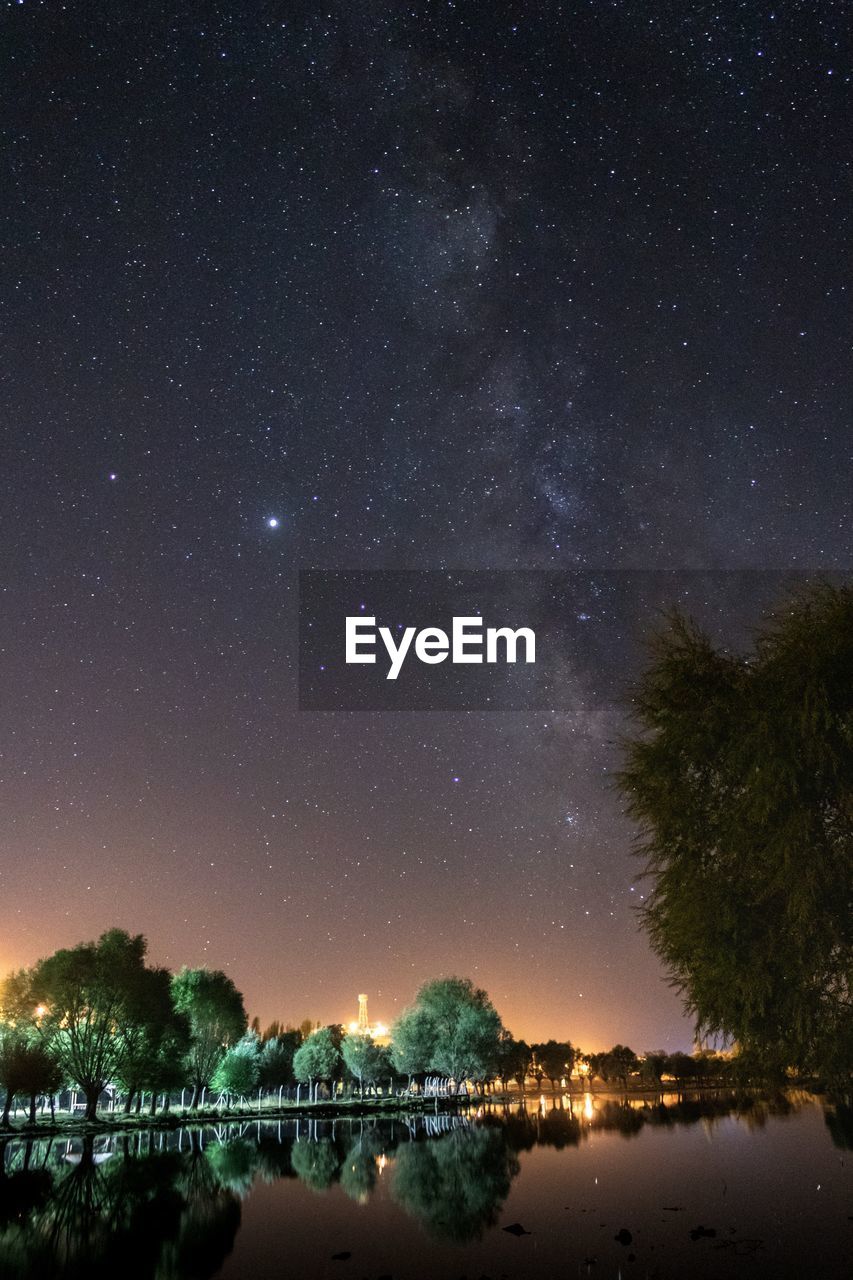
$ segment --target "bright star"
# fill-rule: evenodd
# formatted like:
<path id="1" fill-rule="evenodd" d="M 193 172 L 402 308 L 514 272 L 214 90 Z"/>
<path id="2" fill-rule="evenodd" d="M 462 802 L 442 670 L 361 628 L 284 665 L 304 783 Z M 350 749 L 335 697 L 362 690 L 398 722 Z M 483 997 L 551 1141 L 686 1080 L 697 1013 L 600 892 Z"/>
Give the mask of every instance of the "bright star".
<path id="1" fill-rule="evenodd" d="M 279 527 L 280 522 L 278 518 L 272 516 L 266 519 L 267 526 L 272 529 Z"/>

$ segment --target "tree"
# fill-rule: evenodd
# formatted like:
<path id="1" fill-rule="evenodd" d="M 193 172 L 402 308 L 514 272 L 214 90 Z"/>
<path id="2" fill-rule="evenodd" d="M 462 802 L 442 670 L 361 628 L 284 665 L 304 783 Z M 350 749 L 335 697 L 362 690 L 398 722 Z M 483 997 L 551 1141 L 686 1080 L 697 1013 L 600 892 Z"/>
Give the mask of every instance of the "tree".
<path id="1" fill-rule="evenodd" d="M 414 1007 L 404 1011 L 395 1021 L 391 1030 L 391 1046 L 390 1051 L 391 1061 L 396 1071 L 408 1077 L 407 1089 L 411 1089 L 413 1076 L 423 1073 L 428 1069 L 433 1045 L 433 1029 L 428 1017 L 423 1010 Z"/>
<path id="2" fill-rule="evenodd" d="M 623 1081 L 623 1087 L 627 1089 L 629 1076 L 639 1068 L 638 1056 L 628 1047 L 617 1043 L 605 1056 L 608 1076 Z"/>
<path id="3" fill-rule="evenodd" d="M 191 1036 L 187 1062 L 188 1076 L 193 1089 L 191 1108 L 196 1110 L 203 1089 L 210 1086 L 214 1074 L 228 1048 L 239 1040 L 247 1029 L 247 1019 L 242 996 L 230 978 L 223 971 L 185 968 L 172 978 L 172 993 L 176 1009 L 188 1018 Z"/>
<path id="4" fill-rule="evenodd" d="M 552 1039 L 547 1042 L 539 1044 L 533 1046 L 533 1052 L 540 1067 L 551 1083 L 553 1091 L 564 1075 L 570 1075 L 574 1060 L 574 1048 L 569 1042 L 557 1042 Z"/>
<path id="5" fill-rule="evenodd" d="M 157 1091 L 166 1084 L 178 1083 L 173 1064 L 185 1056 L 189 1046 L 189 1025 L 186 1016 L 177 1012 L 173 1005 L 170 974 L 165 968 L 143 968 L 136 974 L 128 992 L 124 1018 L 118 1032 L 122 1042 L 115 1077 L 126 1091 L 125 1111 L 129 1113 L 134 1096 L 144 1089 L 151 1090 L 151 1111 L 155 1112 Z"/>
<path id="6" fill-rule="evenodd" d="M 281 1088 L 290 1083 L 293 1078 L 293 1059 L 296 1051 L 301 1043 L 301 1033 L 294 1030 L 278 1033 L 275 1038 L 267 1039 L 262 1048 L 260 1062 L 260 1074 L 259 1083 L 267 1089 Z"/>
<path id="7" fill-rule="evenodd" d="M 718 649 L 691 623 L 675 612 L 652 645 L 651 660 L 634 694 L 637 732 L 627 741 L 620 784 L 642 832 L 640 846 L 653 887 L 642 917 L 652 942 L 695 1019 L 698 1032 L 733 1039 L 768 1062 L 848 1079 L 853 1071 L 853 595 L 853 587 L 822 584 L 794 597 L 766 622 L 747 658 Z"/>
<path id="8" fill-rule="evenodd" d="M 669 1055 L 663 1050 L 646 1051 L 640 1065 L 641 1073 L 645 1079 L 657 1086 L 661 1084 L 663 1076 L 668 1070 Z"/>
<path id="9" fill-rule="evenodd" d="M 532 1051 L 526 1041 L 514 1039 L 510 1033 L 504 1029 L 499 1037 L 498 1048 L 497 1074 L 505 1085 L 511 1080 L 515 1079 L 522 1095 L 524 1094 L 525 1082 L 530 1070 Z"/>
<path id="10" fill-rule="evenodd" d="M 693 1058 L 689 1055 L 681 1051 L 676 1051 L 668 1057 L 666 1067 L 667 1073 L 673 1076 L 678 1086 L 682 1085 L 685 1079 L 689 1078 L 694 1074 L 695 1066 Z"/>
<path id="11" fill-rule="evenodd" d="M 373 1082 L 378 1078 L 387 1060 L 382 1050 L 369 1034 L 356 1032 L 345 1037 L 342 1042 L 341 1053 L 346 1067 L 358 1082 L 362 1101 L 364 1097 L 364 1081 Z"/>
<path id="12" fill-rule="evenodd" d="M 118 1076 L 124 1044 L 124 1034 L 139 1014 L 137 996 L 143 971 L 146 943 L 141 934 L 133 937 L 118 928 L 105 932 L 96 942 L 83 943 L 73 948 L 60 950 L 37 964 L 32 972 L 29 994 L 31 1004 L 41 1010 L 33 1025 L 68 1079 L 74 1081 L 86 1095 L 86 1120 L 95 1120 L 99 1096 L 107 1084 Z"/>
<path id="13" fill-rule="evenodd" d="M 293 1064 L 294 1073 L 298 1081 L 309 1083 L 309 1097 L 316 1083 L 332 1079 L 340 1061 L 340 1054 L 330 1028 L 324 1027 L 310 1034 L 294 1055 Z"/>
<path id="14" fill-rule="evenodd" d="M 234 1045 L 228 1048 L 216 1069 L 212 1081 L 213 1088 L 225 1095 L 229 1103 L 234 1096 L 245 1097 L 257 1089 L 261 1067 L 261 1054 L 258 1034 L 251 1030 Z"/>
<path id="15" fill-rule="evenodd" d="M 474 987 L 470 979 L 452 978 L 430 981 L 419 990 L 413 1010 L 407 1012 L 414 1022 L 410 1032 L 414 1042 L 422 1044 L 424 1052 L 424 1067 L 454 1080 L 458 1085 L 469 1079 L 482 1080 L 492 1073 L 499 1059 L 499 1044 L 502 1027 L 499 1017 L 485 991 Z"/>
<path id="16" fill-rule="evenodd" d="M 32 1035 L 14 1028 L 4 1028 L 0 1040 L 0 1085 L 6 1093 L 0 1127 L 8 1127 L 11 1106 L 16 1095 L 29 1096 L 29 1123 L 35 1125 L 37 1097 L 43 1094 L 52 1095 L 62 1084 L 62 1074 L 58 1063 L 47 1047 Z"/>
<path id="17" fill-rule="evenodd" d="M 6 1092 L 1 1127 L 8 1126 L 10 1109 L 16 1095 L 30 1096 L 29 1119 L 34 1125 L 37 1097 L 42 1094 L 50 1095 L 52 1113 L 54 1108 L 53 1094 L 62 1086 L 63 1074 L 57 1058 L 37 1031 L 38 1013 L 33 1008 L 31 971 L 19 970 L 8 975 L 0 988 L 0 1087 Z"/>

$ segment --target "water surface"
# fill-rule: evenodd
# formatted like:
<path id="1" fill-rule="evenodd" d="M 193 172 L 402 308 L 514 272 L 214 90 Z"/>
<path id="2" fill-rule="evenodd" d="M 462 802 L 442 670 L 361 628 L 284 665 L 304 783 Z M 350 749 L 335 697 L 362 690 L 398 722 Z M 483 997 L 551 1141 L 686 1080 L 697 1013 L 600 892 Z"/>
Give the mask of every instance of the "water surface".
<path id="1" fill-rule="evenodd" d="M 420 1280 L 566 1277 L 806 1277 L 830 1280 L 853 1273 L 853 1110 L 803 1095 L 742 1099 L 716 1096 L 629 1102 L 589 1096 L 448 1115 L 400 1118 L 255 1122 L 84 1139 L 4 1142 L 0 1186 L 0 1275 L 5 1280 L 90 1279 L 111 1276 L 143 1280 L 279 1280 L 288 1276 Z"/>

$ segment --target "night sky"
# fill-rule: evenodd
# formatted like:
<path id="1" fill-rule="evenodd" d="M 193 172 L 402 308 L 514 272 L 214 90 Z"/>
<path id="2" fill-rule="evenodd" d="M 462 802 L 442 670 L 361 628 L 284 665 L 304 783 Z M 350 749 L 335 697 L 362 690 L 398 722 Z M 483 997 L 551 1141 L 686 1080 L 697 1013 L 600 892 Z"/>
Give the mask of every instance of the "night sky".
<path id="1" fill-rule="evenodd" d="M 29 0 L 4 6 L 0 413 L 0 971 L 118 925 L 147 935 L 156 962 L 225 967 L 261 1018 L 347 1020 L 365 990 L 373 1017 L 393 1018 L 424 979 L 457 971 L 485 985 L 515 1035 L 568 1037 L 584 1046 L 690 1047 L 693 1033 L 636 923 L 643 886 L 613 777 L 624 720 L 616 686 L 636 673 L 638 640 L 654 617 L 648 599 L 682 599 L 724 640 L 743 633 L 774 594 L 766 571 L 850 569 L 851 168 L 849 8 L 835 3 L 421 3 L 65 4 Z M 296 578 L 298 569 L 442 569 L 569 569 L 589 576 L 578 619 L 601 661 L 568 663 L 559 712 L 301 712 L 297 709 Z M 661 571 L 634 611 L 613 570 Z"/>

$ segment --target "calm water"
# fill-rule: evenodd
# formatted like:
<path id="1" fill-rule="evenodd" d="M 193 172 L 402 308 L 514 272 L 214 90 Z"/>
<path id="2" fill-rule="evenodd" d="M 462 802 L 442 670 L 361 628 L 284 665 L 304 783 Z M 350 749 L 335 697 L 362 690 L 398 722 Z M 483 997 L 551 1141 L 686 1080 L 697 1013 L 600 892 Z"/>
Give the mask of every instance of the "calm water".
<path id="1" fill-rule="evenodd" d="M 853 1275 L 853 1110 L 798 1095 L 736 1104 L 732 1098 L 623 1104 L 601 1098 L 565 1099 L 457 1116 L 388 1121 L 287 1121 L 71 1141 L 5 1142 L 0 1180 L 0 1276 L 5 1280 L 55 1277 L 262 1280 L 292 1276 L 418 1280 L 561 1277 L 798 1277 L 820 1279 Z"/>

